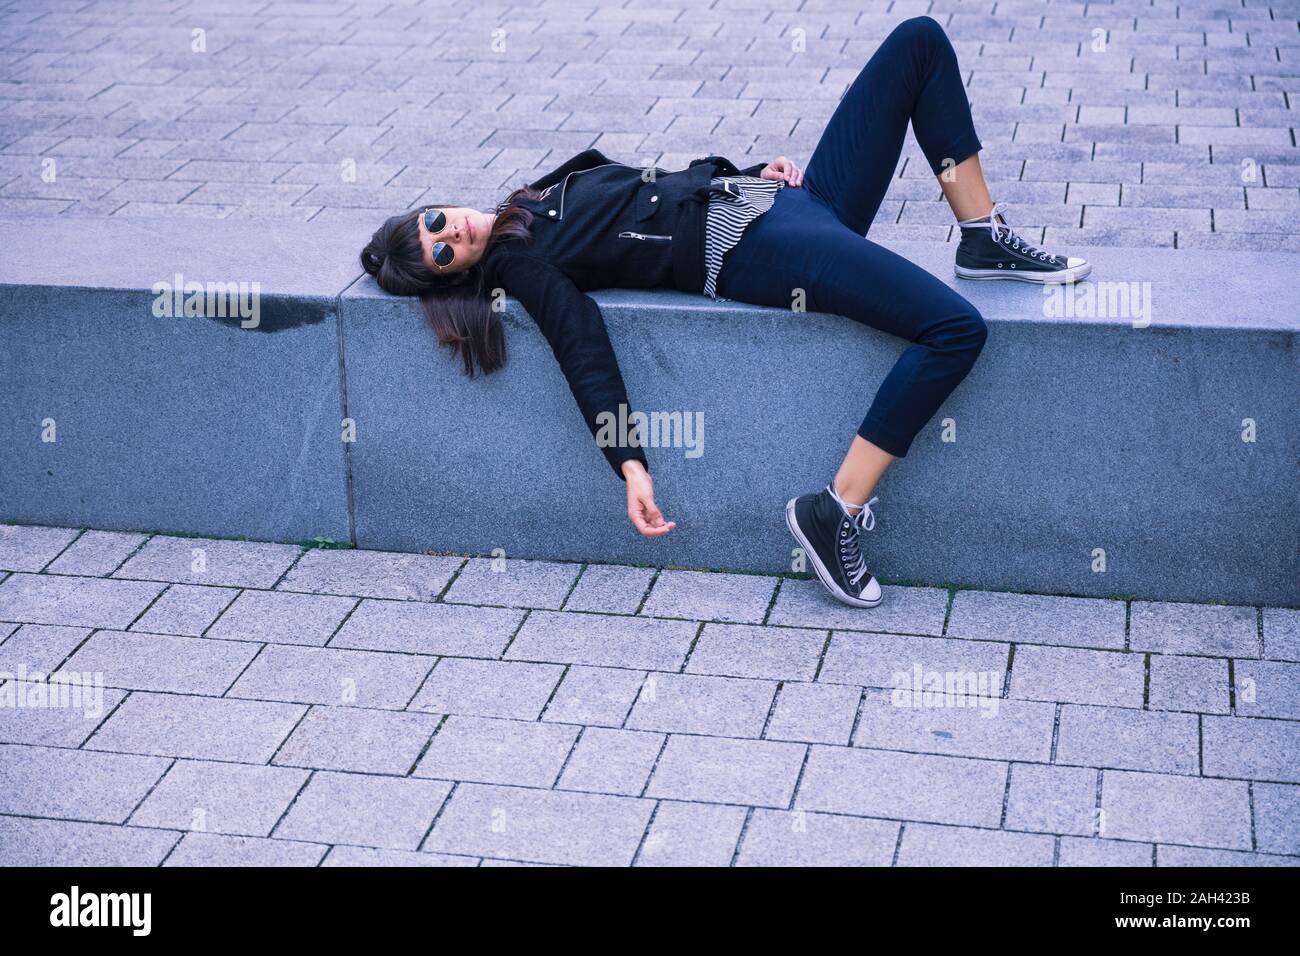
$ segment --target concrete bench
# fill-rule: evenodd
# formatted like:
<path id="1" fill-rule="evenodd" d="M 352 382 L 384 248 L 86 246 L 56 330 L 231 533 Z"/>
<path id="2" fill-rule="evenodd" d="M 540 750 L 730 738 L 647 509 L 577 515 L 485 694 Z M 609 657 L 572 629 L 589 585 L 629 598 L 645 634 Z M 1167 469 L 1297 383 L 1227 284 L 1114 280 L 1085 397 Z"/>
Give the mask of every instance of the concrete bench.
<path id="1" fill-rule="evenodd" d="M 702 455 L 681 446 L 648 450 L 660 505 L 679 528 L 663 540 L 642 540 L 626 520 L 623 489 L 592 442 L 544 339 L 516 302 L 506 311 L 509 363 L 501 373 L 471 381 L 438 345 L 414 302 L 386 297 L 355 265 L 364 232 L 302 224 L 39 221 L 1 223 L 12 251 L 0 266 L 0 443 L 0 521 L 301 541 L 322 537 L 368 547 L 771 572 L 791 570 L 792 547 L 781 511 L 787 498 L 825 485 L 902 343 L 840 317 L 713 302 L 699 296 L 614 290 L 598 293 L 635 410 L 703 416 Z M 869 562 L 885 579 L 1062 593 L 1300 605 L 1300 503 L 1297 499 L 1300 257 L 1189 251 L 1089 250 L 1098 283 L 1081 283 L 1069 304 L 1030 285 L 952 280 L 950 246 L 896 243 L 890 246 L 954 284 L 986 316 L 990 339 L 975 370 L 880 487 L 879 523 L 868 539 Z M 260 282 L 259 327 L 241 329 L 239 318 L 157 317 L 155 285 L 179 274 L 187 280 Z M 344 419 L 355 423 L 355 441 L 341 441 Z M 52 420 L 57 441 L 41 441 Z"/>

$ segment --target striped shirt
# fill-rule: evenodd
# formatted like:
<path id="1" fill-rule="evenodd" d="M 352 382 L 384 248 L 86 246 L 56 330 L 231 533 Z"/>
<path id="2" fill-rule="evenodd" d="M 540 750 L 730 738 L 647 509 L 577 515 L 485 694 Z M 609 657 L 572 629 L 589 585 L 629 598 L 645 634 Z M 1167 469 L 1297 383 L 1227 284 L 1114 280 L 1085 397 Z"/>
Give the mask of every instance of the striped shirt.
<path id="1" fill-rule="evenodd" d="M 725 302 L 716 292 L 716 282 L 725 256 L 740 240 L 746 227 L 771 207 L 778 192 L 786 185 L 784 181 L 771 181 L 752 176 L 714 177 L 710 184 L 711 192 L 707 211 L 705 235 L 706 280 L 703 294 Z"/>

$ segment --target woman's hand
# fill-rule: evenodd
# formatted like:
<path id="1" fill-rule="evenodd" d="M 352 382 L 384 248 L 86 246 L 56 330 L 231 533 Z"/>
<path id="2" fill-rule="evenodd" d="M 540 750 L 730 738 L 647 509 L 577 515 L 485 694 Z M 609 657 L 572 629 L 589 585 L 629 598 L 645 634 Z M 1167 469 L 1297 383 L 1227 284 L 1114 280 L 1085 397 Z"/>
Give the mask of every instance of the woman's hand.
<path id="1" fill-rule="evenodd" d="M 767 180 L 777 181 L 784 180 L 789 186 L 800 187 L 803 181 L 803 171 L 786 157 L 778 157 L 761 170 L 760 177 Z"/>
<path id="2" fill-rule="evenodd" d="M 665 522 L 662 514 L 655 504 L 652 479 L 640 461 L 633 459 L 622 463 L 621 470 L 626 480 L 627 490 L 628 516 L 642 536 L 655 537 L 667 534 L 676 526 L 674 522 Z"/>

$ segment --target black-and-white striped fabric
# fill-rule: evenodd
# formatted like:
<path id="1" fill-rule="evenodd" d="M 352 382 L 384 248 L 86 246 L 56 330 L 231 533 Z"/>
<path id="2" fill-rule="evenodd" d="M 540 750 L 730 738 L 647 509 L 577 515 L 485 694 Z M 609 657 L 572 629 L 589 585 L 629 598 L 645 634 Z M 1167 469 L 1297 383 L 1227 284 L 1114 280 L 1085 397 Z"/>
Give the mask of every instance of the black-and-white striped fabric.
<path id="1" fill-rule="evenodd" d="M 716 294 L 716 283 L 724 257 L 740 240 L 746 227 L 771 207 L 778 192 L 786 185 L 784 181 L 772 181 L 750 176 L 714 177 L 710 184 L 711 188 L 706 218 L 705 242 L 706 276 L 704 294 L 719 301 L 729 301 Z"/>

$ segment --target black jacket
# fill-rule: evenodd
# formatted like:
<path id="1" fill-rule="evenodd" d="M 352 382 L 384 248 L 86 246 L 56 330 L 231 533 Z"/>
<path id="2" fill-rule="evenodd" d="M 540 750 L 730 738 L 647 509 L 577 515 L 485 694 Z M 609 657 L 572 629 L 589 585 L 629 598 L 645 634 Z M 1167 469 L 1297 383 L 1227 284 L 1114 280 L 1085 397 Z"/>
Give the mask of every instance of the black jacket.
<path id="1" fill-rule="evenodd" d="M 758 175 L 765 163 L 740 170 L 724 157 L 712 156 L 693 161 L 686 170 L 671 172 L 612 162 L 595 148 L 584 151 L 530 185 L 543 193 L 541 199 L 518 201 L 533 213 L 532 241 L 495 243 L 484 259 L 486 288 L 502 288 L 521 303 L 547 338 L 594 438 L 599 429 L 598 414 L 609 411 L 617 421 L 619 404 L 629 405 L 625 388 L 599 307 L 585 292 L 603 288 L 669 288 L 701 294 L 705 280 L 704 231 L 710 180 L 715 176 Z M 622 463 L 631 458 L 647 463 L 641 447 L 605 447 L 600 449 L 620 479 Z"/>

